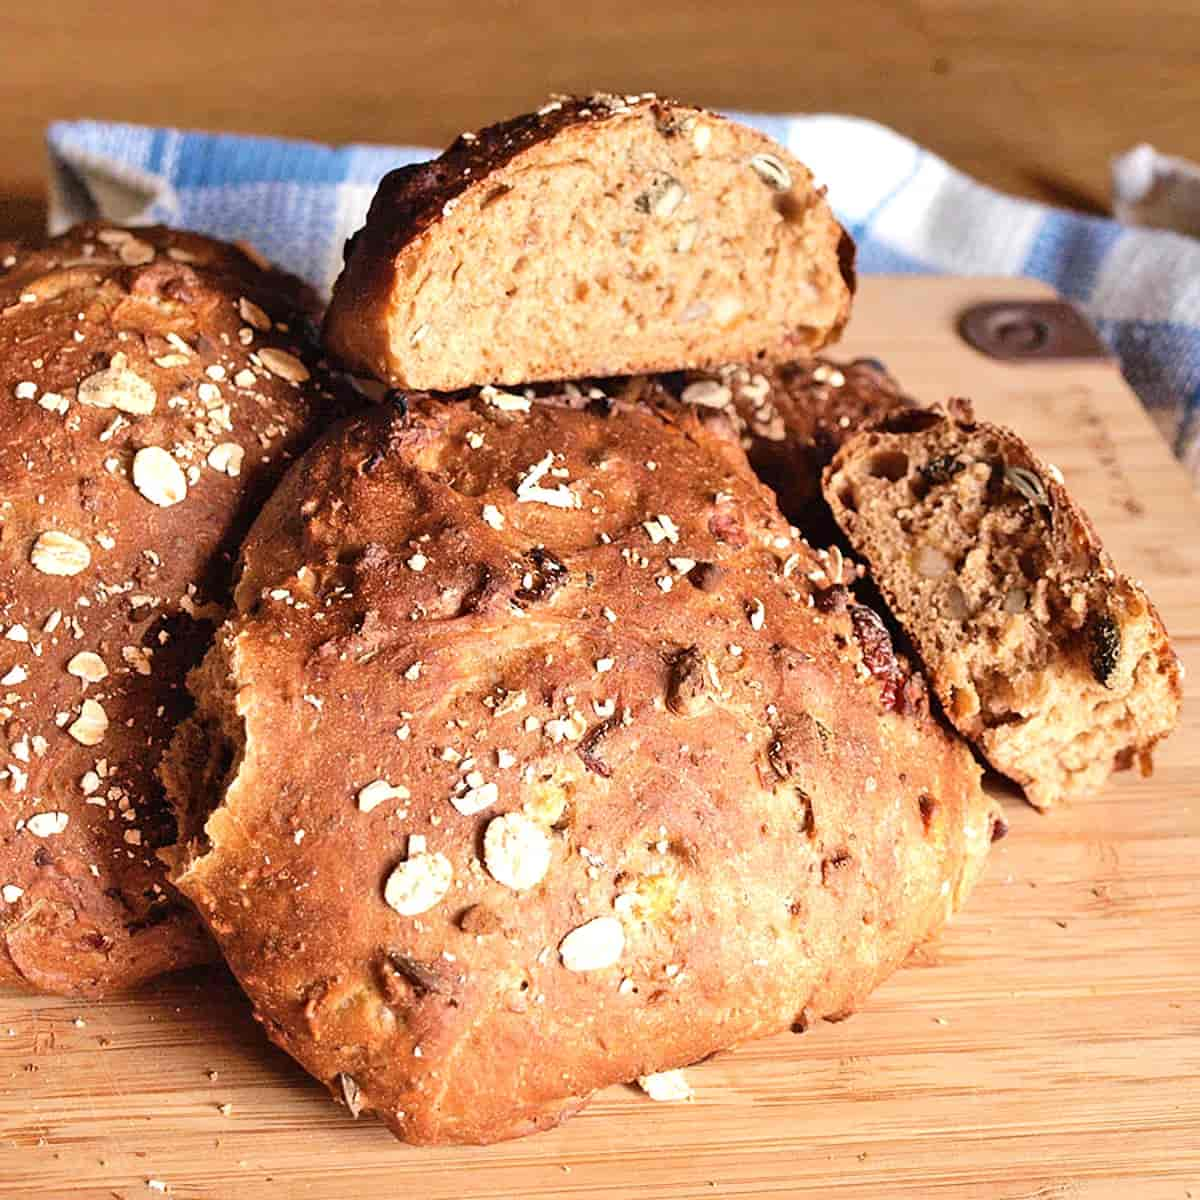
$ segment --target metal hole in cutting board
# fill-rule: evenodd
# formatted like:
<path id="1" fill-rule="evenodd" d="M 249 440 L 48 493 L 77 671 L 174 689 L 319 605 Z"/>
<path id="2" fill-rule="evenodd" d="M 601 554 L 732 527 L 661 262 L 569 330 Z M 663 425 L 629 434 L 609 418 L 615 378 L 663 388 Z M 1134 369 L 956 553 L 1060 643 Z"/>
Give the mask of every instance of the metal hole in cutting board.
<path id="1" fill-rule="evenodd" d="M 1109 352 L 1086 317 L 1070 304 L 1061 300 L 1040 301 L 991 302 L 970 307 L 961 314 L 958 323 L 959 334 L 973 347 L 991 358 L 1010 362 L 1110 358 Z"/>

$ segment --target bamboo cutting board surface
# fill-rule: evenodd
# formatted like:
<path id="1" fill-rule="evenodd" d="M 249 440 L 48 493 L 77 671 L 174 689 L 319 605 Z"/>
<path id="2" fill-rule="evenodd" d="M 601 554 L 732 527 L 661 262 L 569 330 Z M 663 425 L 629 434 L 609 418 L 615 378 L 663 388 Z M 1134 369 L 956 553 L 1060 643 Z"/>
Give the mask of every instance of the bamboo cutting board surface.
<path id="1" fill-rule="evenodd" d="M 611 1088 L 564 1128 L 526 1140 L 483 1149 L 420 1150 L 402 1146 L 371 1120 L 354 1122 L 262 1036 L 227 975 L 199 971 L 157 983 L 137 996 L 100 1005 L 0 991 L 0 1198 L 127 1200 L 160 1194 L 207 1200 L 425 1198 L 435 1200 L 783 1197 L 1040 1200 L 1200 1200 L 1200 689 L 1190 681 L 1182 728 L 1160 751 L 1152 780 L 1119 775 L 1101 797 L 1044 817 L 1004 791 L 1012 835 L 995 846 L 985 880 L 953 926 L 878 991 L 852 1020 L 746 1046 L 688 1070 L 697 1098 L 689 1105 L 655 1104 L 630 1087 Z M 1145 581 L 1163 613 L 1192 680 L 1200 680 L 1200 508 L 1182 471 L 1110 362 L 1010 366 L 988 360 L 958 340 L 955 318 L 971 302 L 1048 296 L 1029 282 L 867 278 L 843 351 L 882 358 L 914 394 L 926 399 L 971 394 L 983 415 L 1009 421 L 1062 470 L 1125 570 Z"/>

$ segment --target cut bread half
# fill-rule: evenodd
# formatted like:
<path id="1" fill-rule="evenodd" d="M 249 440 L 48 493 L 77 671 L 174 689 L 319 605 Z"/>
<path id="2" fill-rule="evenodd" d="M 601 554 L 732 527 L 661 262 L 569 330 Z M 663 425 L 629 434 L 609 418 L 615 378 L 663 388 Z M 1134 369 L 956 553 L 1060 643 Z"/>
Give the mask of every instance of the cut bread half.
<path id="1" fill-rule="evenodd" d="M 475 385 L 516 383 L 795 359 L 835 340 L 847 318 L 853 287 L 853 247 L 806 168 L 767 136 L 703 110 L 646 95 L 554 100 L 538 111 L 459 138 L 438 160 L 394 171 L 382 181 L 363 228 L 351 239 L 325 324 L 326 346 L 351 369 L 403 387 L 448 391 Z"/>
<path id="2" fill-rule="evenodd" d="M 1136 765 L 1149 774 L 1151 750 L 1177 723 L 1181 697 L 1181 672 L 1161 619 L 1140 585 L 1117 571 L 1086 516 L 1068 493 L 1057 470 L 1039 460 L 1022 440 L 1004 428 L 975 421 L 969 404 L 954 401 L 948 414 L 936 409 L 899 412 L 847 442 L 825 473 L 825 497 L 851 544 L 866 560 L 896 619 L 916 646 L 948 717 L 999 771 L 1019 783 L 1039 809 L 1098 789 L 1113 770 Z"/>

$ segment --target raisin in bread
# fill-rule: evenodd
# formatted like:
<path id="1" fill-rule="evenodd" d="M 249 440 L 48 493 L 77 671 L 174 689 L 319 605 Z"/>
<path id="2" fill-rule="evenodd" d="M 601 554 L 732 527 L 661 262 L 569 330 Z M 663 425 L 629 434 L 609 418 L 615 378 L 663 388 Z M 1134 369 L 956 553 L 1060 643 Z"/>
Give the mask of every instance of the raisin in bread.
<path id="1" fill-rule="evenodd" d="M 853 247 L 805 167 L 763 134 L 705 111 L 648 96 L 553 100 L 539 111 L 459 138 L 438 160 L 393 171 L 381 182 L 365 224 L 348 245 L 345 268 L 336 285 L 324 332 L 329 349 L 355 370 L 401 386 L 439 390 L 711 366 L 727 362 L 793 359 L 834 339 L 846 320 L 853 287 Z"/>
<path id="2" fill-rule="evenodd" d="M 935 409 L 898 414 L 847 442 L 826 473 L 824 495 L 853 548 L 867 560 L 874 579 L 919 653 L 950 721 L 977 745 L 993 766 L 1022 785 L 1029 799 L 1040 809 L 1098 789 L 1113 770 L 1136 765 L 1149 772 L 1151 749 L 1176 725 L 1181 699 L 1180 668 L 1160 618 L 1141 586 L 1118 572 L 1087 518 L 1065 489 L 1060 475 L 1008 429 L 975 420 L 969 405 L 958 401 L 947 414 Z"/>
<path id="3" fill-rule="evenodd" d="M 199 713 L 177 743 L 181 770 L 168 770 L 183 832 L 172 877 L 210 926 L 269 1035 L 357 1113 L 372 1110 L 411 1143 L 488 1142 L 549 1127 L 581 1107 L 599 1087 L 691 1063 L 734 1042 L 849 1012 L 962 902 L 1002 824 L 981 790 L 973 756 L 930 716 L 920 679 L 909 674 L 872 610 L 850 604 L 747 468 L 743 453 L 676 402 L 628 404 L 576 389 L 535 398 L 488 389 L 454 402 L 412 395 L 407 412 L 383 406 L 331 433 L 290 472 L 246 539 L 236 613 L 193 678 Z"/>
<path id="4" fill-rule="evenodd" d="M 0 257 L 0 893 L 0 978 L 55 992 L 97 995 L 128 987 L 161 971 L 216 957 L 197 917 L 168 884 L 155 851 L 176 836 L 155 770 L 176 722 L 191 710 L 184 682 L 225 613 L 237 543 L 280 474 L 337 406 L 309 377 L 315 297 L 299 282 L 270 269 L 235 247 L 176 231 L 82 226 L 40 248 L 16 249 Z"/>

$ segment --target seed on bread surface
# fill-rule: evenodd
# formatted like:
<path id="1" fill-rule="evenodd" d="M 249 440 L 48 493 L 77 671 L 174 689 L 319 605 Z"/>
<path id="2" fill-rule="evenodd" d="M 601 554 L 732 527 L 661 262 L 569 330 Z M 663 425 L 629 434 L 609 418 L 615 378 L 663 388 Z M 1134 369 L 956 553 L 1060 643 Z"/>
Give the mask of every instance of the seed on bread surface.
<path id="1" fill-rule="evenodd" d="M 106 710 L 98 701 L 87 699 L 82 702 L 79 715 L 69 726 L 67 731 L 74 740 L 85 746 L 97 745 L 104 740 L 108 730 L 109 722 Z"/>
<path id="2" fill-rule="evenodd" d="M 36 837 L 43 838 L 55 836 L 64 832 L 69 823 L 69 814 L 59 811 L 38 812 L 26 820 L 25 828 Z"/>
<path id="3" fill-rule="evenodd" d="M 403 801 L 410 798 L 410 792 L 408 788 L 402 785 L 393 785 L 383 779 L 376 779 L 360 789 L 357 795 L 357 803 L 359 810 L 368 814 L 381 804 L 395 799 Z"/>
<path id="4" fill-rule="evenodd" d="M 236 477 L 240 475 L 244 458 L 244 449 L 239 443 L 226 441 L 218 444 L 209 451 L 206 461 L 211 468 L 230 477 Z"/>
<path id="5" fill-rule="evenodd" d="M 291 383 L 298 384 L 307 381 L 310 377 L 310 372 L 303 362 L 293 353 L 274 347 L 263 347 L 257 353 L 264 367 L 273 374 Z"/>
<path id="6" fill-rule="evenodd" d="M 243 295 L 238 301 L 238 311 L 242 318 L 255 329 L 263 332 L 270 331 L 272 327 L 272 320 L 262 307 Z"/>
<path id="7" fill-rule="evenodd" d="M 87 683 L 98 683 L 108 676 L 109 672 L 103 659 L 96 652 L 82 651 L 73 656 L 67 664 L 67 672 Z"/>

